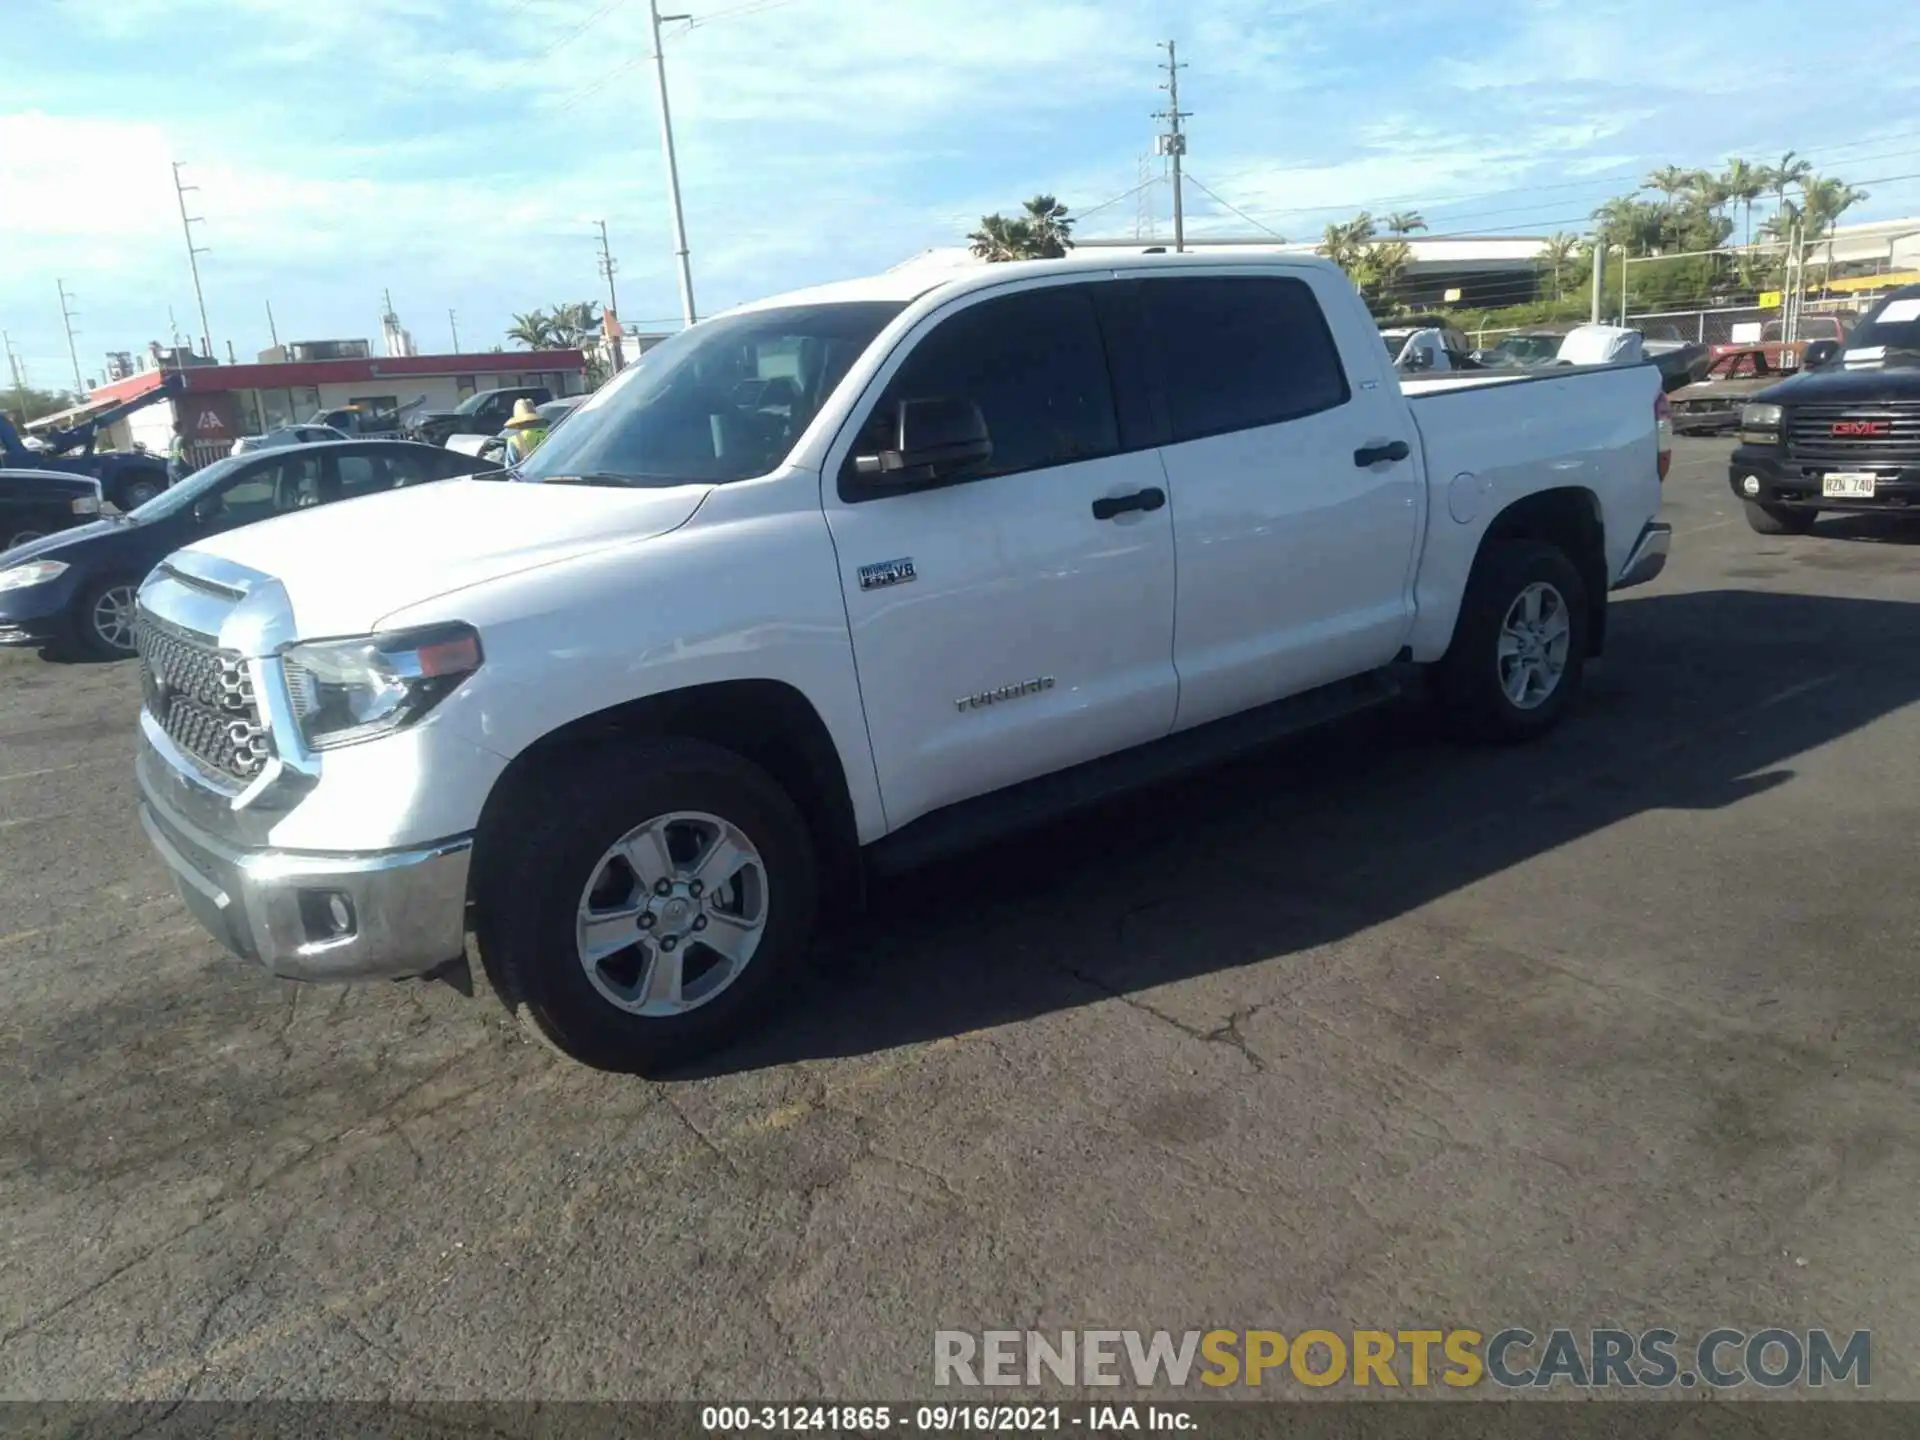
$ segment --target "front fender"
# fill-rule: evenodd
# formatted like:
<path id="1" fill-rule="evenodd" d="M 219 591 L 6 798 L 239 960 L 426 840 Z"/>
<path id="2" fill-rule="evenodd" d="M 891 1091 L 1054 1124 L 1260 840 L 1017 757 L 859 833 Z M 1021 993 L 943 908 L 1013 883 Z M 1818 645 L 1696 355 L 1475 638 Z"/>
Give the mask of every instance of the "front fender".
<path id="1" fill-rule="evenodd" d="M 480 629 L 486 660 L 475 680 L 444 702 L 432 720 L 509 761 L 572 722 L 648 697 L 727 681 L 764 680 L 788 685 L 810 703 L 825 726 L 845 775 L 859 841 L 878 839 L 886 829 L 865 723 L 835 555 L 818 500 L 818 477 L 802 471 L 717 488 L 689 523 L 666 535 L 510 576 L 401 610 L 383 620 L 382 629 L 459 619 Z M 485 796 L 471 800 L 476 823 Z"/>

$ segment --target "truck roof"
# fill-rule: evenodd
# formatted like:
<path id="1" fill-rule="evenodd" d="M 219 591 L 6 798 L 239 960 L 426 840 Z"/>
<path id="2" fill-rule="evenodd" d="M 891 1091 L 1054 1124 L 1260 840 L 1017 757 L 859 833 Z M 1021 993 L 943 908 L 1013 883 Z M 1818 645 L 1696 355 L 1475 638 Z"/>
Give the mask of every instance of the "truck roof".
<path id="1" fill-rule="evenodd" d="M 739 305 L 724 313 L 740 313 L 783 306 L 874 301 L 908 303 L 937 291 L 958 294 L 991 287 L 1029 275 L 1189 269 L 1237 269 L 1338 270 L 1328 259 L 1316 256 L 1285 254 L 1235 255 L 1213 254 L 1136 254 L 1102 255 L 1071 254 L 1061 259 L 956 265 L 950 272 L 908 268 L 796 290 Z"/>

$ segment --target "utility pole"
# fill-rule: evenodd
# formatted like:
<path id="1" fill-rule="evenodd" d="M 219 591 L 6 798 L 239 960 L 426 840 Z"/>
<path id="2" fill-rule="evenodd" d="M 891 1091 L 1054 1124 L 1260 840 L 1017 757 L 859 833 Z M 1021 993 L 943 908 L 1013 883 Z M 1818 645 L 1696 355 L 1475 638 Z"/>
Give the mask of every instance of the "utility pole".
<path id="1" fill-rule="evenodd" d="M 189 217 L 183 196 L 190 190 L 199 190 L 197 186 L 182 184 L 180 177 L 182 163 L 175 160 L 172 164 L 176 192 L 188 251 L 190 266 L 202 328 L 202 348 L 210 360 L 212 356 L 211 336 L 205 309 L 204 298 L 197 261 L 200 254 L 209 253 L 205 247 L 196 247 L 193 242 L 192 223 L 204 223 L 203 217 Z"/>
<path id="2" fill-rule="evenodd" d="M 1182 164 L 1186 151 L 1186 137 L 1181 128 L 1181 121 L 1192 114 L 1179 109 L 1178 70 L 1187 67 L 1177 62 L 1176 41 L 1163 42 L 1168 56 L 1165 66 L 1169 80 L 1162 88 L 1170 92 L 1169 108 L 1152 116 L 1168 121 L 1169 129 L 1156 138 L 1156 152 L 1171 159 L 1172 207 L 1175 248 L 1176 253 L 1184 253 L 1184 234 Z"/>
<path id="3" fill-rule="evenodd" d="M 610 253 L 606 222 L 603 218 L 597 222 L 600 239 L 599 273 L 606 279 L 608 298 L 606 312 L 613 322 L 607 329 L 610 342 L 612 369 L 617 374 L 624 368 L 623 348 L 618 323 L 618 305 L 614 279 L 617 263 Z"/>
<path id="4" fill-rule="evenodd" d="M 271 345 L 277 349 L 279 344 L 274 316 L 271 307 L 270 299 L 265 302 L 266 312 L 269 324 Z"/>
<path id="5" fill-rule="evenodd" d="M 22 364 L 12 345 L 9 333 L 0 330 L 0 345 L 4 346 L 12 377 L 14 389 L 18 391 L 24 391 L 26 387 Z"/>
<path id="6" fill-rule="evenodd" d="M 1601 322 L 1604 283 L 1605 261 L 1607 246 L 1603 236 L 1595 234 L 1592 251 L 1592 294 L 1590 322 L 1596 326 Z"/>
<path id="7" fill-rule="evenodd" d="M 685 323 L 690 326 L 697 320 L 671 120 L 661 29 L 663 22 L 691 20 L 689 15 L 661 16 L 657 0 L 649 0 L 649 8 L 663 140 L 663 147 L 668 176 L 673 224 Z"/>
<path id="8" fill-rule="evenodd" d="M 81 376 L 81 370 L 78 363 L 73 324 L 76 314 L 71 308 L 72 297 L 64 290 L 64 281 L 57 278 L 56 282 L 60 299 L 66 336 L 73 368 L 77 398 L 86 399 L 87 390 Z"/>
<path id="9" fill-rule="evenodd" d="M 459 354 L 459 344 L 457 328 L 457 321 L 454 309 L 450 308 L 447 313 L 452 337 L 453 353 Z"/>

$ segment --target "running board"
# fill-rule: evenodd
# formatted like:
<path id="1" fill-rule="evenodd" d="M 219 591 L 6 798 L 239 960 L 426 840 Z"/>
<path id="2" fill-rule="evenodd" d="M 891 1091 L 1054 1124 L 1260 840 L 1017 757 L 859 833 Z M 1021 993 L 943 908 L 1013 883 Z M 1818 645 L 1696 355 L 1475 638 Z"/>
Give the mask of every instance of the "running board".
<path id="1" fill-rule="evenodd" d="M 1138 789 L 1160 784 L 1395 700 L 1403 691 L 1392 670 L 1380 670 L 1322 687 L 1258 708 L 943 808 L 866 847 L 867 864 L 876 875 L 898 874 L 1096 805 Z"/>

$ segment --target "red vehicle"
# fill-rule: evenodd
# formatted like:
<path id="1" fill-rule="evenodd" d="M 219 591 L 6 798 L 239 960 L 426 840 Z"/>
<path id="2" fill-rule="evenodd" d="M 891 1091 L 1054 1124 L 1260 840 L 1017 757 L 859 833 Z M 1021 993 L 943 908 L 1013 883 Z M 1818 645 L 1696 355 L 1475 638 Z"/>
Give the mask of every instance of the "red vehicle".
<path id="1" fill-rule="evenodd" d="M 1856 312 L 1815 313 L 1800 316 L 1798 338 L 1791 342 L 1782 340 L 1783 322 L 1775 319 L 1764 324 L 1757 347 L 1752 341 L 1720 343 L 1710 347 L 1713 358 L 1759 348 L 1772 369 L 1791 372 L 1800 368 L 1808 343 L 1829 339 L 1844 346 L 1859 318 Z"/>

